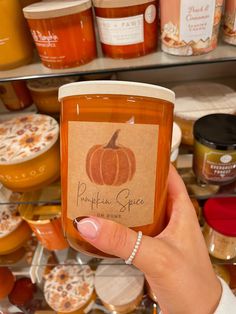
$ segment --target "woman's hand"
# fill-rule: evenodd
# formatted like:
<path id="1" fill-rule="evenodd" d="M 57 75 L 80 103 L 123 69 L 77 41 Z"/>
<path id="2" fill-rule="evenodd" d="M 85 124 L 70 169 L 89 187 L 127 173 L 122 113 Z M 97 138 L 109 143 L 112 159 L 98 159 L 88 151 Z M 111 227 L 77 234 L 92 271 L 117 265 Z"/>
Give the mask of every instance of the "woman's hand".
<path id="1" fill-rule="evenodd" d="M 212 268 L 208 253 L 199 225 L 195 211 L 190 200 L 183 182 L 177 173 L 173 166 L 171 166 L 168 179 L 168 192 L 167 211 L 169 218 L 169 223 L 162 233 L 154 238 L 143 236 L 141 244 L 132 263 L 143 272 L 157 298 L 163 314 L 213 314 L 219 302 L 221 295 L 221 285 Z M 89 217 L 77 222 L 77 228 L 83 238 L 100 250 L 123 259 L 127 259 L 130 255 L 134 247 L 138 234 L 134 231 L 111 221 L 93 217 Z"/>

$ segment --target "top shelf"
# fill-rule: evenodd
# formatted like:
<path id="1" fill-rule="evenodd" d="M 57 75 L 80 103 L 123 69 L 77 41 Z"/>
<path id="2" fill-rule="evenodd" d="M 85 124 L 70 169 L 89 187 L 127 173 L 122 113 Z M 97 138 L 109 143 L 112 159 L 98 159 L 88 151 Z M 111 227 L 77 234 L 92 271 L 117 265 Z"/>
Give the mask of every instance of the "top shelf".
<path id="1" fill-rule="evenodd" d="M 156 52 L 142 57 L 124 60 L 99 57 L 87 64 L 77 67 L 67 69 L 53 70 L 44 67 L 38 58 L 36 56 L 33 63 L 15 69 L 3 71 L 0 71 L 0 81 L 7 81 L 25 79 L 30 79 L 74 75 L 97 74 L 113 72 L 129 71 L 162 68 L 175 67 L 187 65 L 214 63 L 230 61 L 236 60 L 236 47 L 220 42 L 218 48 L 207 54 L 203 55 L 187 57 L 169 55 L 159 50 Z"/>

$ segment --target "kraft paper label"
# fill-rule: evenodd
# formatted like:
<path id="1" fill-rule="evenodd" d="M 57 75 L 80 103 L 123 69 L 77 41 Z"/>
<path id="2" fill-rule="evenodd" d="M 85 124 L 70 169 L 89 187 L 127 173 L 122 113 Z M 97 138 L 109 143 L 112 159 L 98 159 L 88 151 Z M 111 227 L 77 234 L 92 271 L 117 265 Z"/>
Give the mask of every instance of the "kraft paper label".
<path id="1" fill-rule="evenodd" d="M 116 221 L 130 227 L 141 226 L 153 223 L 155 196 L 156 170 L 158 139 L 159 125 L 115 123 L 79 122 L 72 121 L 68 123 L 68 193 L 67 206 L 68 210 L 67 214 L 69 218 L 73 220 L 77 217 L 91 215 Z"/>

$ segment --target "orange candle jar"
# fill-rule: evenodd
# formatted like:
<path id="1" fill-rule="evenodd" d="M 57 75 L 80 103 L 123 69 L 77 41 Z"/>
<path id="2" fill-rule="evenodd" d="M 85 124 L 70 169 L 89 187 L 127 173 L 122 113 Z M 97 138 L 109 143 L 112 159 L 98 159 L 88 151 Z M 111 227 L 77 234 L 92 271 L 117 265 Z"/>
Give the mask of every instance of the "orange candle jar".
<path id="1" fill-rule="evenodd" d="M 161 34 L 162 50 L 170 54 L 184 56 L 198 55 L 208 53 L 217 47 L 218 36 L 222 12 L 223 0 L 200 0 L 196 1 L 192 0 L 161 0 L 160 4 L 161 6 L 161 28 L 162 36 Z"/>
<path id="2" fill-rule="evenodd" d="M 63 235 L 61 220 L 60 213 L 61 215 L 61 207 L 59 206 L 47 205 L 39 206 L 25 205 L 21 205 L 19 209 L 22 218 L 27 221 L 33 231 L 38 239 L 45 248 L 49 250 L 62 250 L 67 248 L 68 244 Z"/>
<path id="3" fill-rule="evenodd" d="M 23 11 L 30 27 L 31 31 L 33 37 L 41 59 L 44 65 L 49 68 L 56 69 L 75 67 L 76 66 L 87 63 L 96 57 L 96 47 L 95 36 L 93 26 L 93 17 L 92 15 L 91 0 L 75 1 L 63 1 L 41 2 L 33 4 L 24 8 Z"/>
<path id="4" fill-rule="evenodd" d="M 116 221 L 136 230 L 140 230 L 147 235 L 154 236 L 163 230 L 165 223 L 166 180 L 168 175 L 170 150 L 173 119 L 173 111 L 174 93 L 167 89 L 153 85 L 132 82 L 110 81 L 92 81 L 74 83 L 63 86 L 59 89 L 59 98 L 62 104 L 61 126 L 62 168 L 62 192 L 63 222 L 66 235 L 71 247 L 94 255 L 103 256 L 103 254 L 83 240 L 73 226 L 73 220 L 78 217 L 91 215 Z"/>
<path id="5" fill-rule="evenodd" d="M 157 31 L 158 25 L 157 1 L 153 0 L 132 0 L 124 1 L 102 0 L 93 0 L 100 39 L 102 45 L 103 53 L 107 56 L 113 58 L 130 58 L 142 56 L 157 50 L 157 43 L 158 35 Z"/>
<path id="6" fill-rule="evenodd" d="M 223 32 L 223 40 L 228 43 L 234 45 L 236 45 L 236 0 L 226 0 L 225 5 L 224 21 Z"/>
<path id="7" fill-rule="evenodd" d="M 0 208 L 0 255 L 4 255 L 9 254 L 20 249 L 31 236 L 31 231 L 28 225 L 22 220 L 17 211 L 18 205 L 14 204 L 10 205 L 1 205 Z"/>
<path id="8" fill-rule="evenodd" d="M 11 271 L 6 267 L 0 267 L 0 300 L 5 298 L 10 293 L 13 288 L 15 279 Z"/>
<path id="9" fill-rule="evenodd" d="M 0 34 L 0 70 L 6 70 L 20 66 L 28 63 L 32 60 L 33 54 L 33 49 L 29 31 L 28 32 L 27 24 L 25 21 L 19 1 L 20 0 L 0 0 L 0 19 L 1 23 Z"/>
<path id="10" fill-rule="evenodd" d="M 12 82 L 0 83 L 0 98 L 8 110 L 13 110 L 11 111 L 20 110 L 28 107 L 33 104 L 32 103 L 32 99 L 29 90 L 28 90 L 25 82 L 23 81 L 16 81 Z"/>
<path id="11" fill-rule="evenodd" d="M 60 167 L 59 162 L 60 158 L 59 153 L 59 143 L 58 139 L 59 135 L 59 126 L 56 120 L 49 116 L 37 114 L 29 114 L 11 119 L 0 123 L 0 140 L 1 144 L 0 157 L 0 182 L 6 187 L 14 191 L 22 192 L 34 189 L 38 189 L 58 179 L 60 175 Z"/>
<path id="12" fill-rule="evenodd" d="M 78 77 L 67 77 L 65 78 L 54 78 L 42 79 L 32 80 L 28 81 L 27 85 L 31 93 L 34 103 L 37 107 L 39 111 L 39 112 L 49 114 L 56 114 L 60 112 L 60 103 L 58 100 L 58 91 L 59 87 L 67 83 L 69 83 L 74 82 L 78 80 Z"/>

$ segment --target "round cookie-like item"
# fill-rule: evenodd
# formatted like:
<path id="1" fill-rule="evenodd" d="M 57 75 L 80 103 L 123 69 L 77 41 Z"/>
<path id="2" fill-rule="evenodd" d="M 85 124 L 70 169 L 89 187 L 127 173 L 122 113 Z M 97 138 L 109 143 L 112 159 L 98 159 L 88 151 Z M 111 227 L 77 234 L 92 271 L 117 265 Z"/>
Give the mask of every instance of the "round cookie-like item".
<path id="1" fill-rule="evenodd" d="M 52 309 L 58 312 L 63 313 L 67 313 L 74 312 L 78 310 L 88 303 L 93 294 L 94 286 L 94 277 L 93 273 L 91 269 L 88 265 L 76 265 L 71 262 L 68 262 L 69 265 L 59 265 L 52 269 L 50 273 L 46 275 L 46 279 L 44 287 L 44 293 L 46 301 Z"/>

